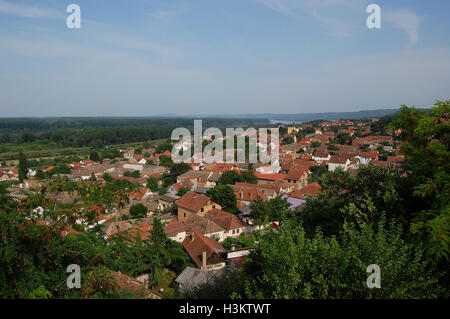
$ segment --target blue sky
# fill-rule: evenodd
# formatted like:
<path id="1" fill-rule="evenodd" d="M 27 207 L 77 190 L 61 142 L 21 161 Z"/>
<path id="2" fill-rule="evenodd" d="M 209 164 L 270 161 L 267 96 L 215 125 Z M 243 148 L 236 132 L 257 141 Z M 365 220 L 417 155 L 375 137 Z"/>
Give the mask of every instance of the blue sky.
<path id="1" fill-rule="evenodd" d="M 32 1 L 0 0 L 0 117 L 25 116 L 147 116 L 163 114 L 184 114 L 295 113 L 361 110 L 383 108 L 397 108 L 401 104 L 429 107 L 438 99 L 450 99 L 450 0 L 401 0 L 391 1 L 371 0 L 138 0 L 50 0 Z M 81 8 L 81 29 L 67 29 L 66 24 L 66 6 L 76 2 Z M 366 7 L 370 2 L 381 6 L 381 29 L 368 29 Z"/>

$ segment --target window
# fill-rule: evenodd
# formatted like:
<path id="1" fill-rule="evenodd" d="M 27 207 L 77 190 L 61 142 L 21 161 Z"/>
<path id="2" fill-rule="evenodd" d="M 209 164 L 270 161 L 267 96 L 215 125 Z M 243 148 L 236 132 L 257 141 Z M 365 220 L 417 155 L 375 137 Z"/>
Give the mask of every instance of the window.
<path id="1" fill-rule="evenodd" d="M 201 208 L 201 212 L 204 212 L 204 208 Z"/>

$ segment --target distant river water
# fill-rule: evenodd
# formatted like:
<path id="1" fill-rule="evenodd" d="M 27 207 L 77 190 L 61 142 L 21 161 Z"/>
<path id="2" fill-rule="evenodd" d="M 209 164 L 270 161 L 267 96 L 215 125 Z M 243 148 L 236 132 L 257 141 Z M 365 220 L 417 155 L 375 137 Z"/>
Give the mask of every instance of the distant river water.
<path id="1" fill-rule="evenodd" d="M 271 124 L 274 124 L 278 123 L 286 125 L 294 124 L 298 124 L 303 123 L 299 121 L 285 120 L 269 120 Z"/>

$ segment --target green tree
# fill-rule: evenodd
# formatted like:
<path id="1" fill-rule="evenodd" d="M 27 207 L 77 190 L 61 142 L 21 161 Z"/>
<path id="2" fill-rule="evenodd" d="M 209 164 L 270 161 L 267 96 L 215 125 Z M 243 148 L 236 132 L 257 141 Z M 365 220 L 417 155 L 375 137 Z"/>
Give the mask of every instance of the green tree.
<path id="1" fill-rule="evenodd" d="M 258 198 L 250 203 L 250 206 L 251 214 L 254 220 L 254 224 L 258 225 L 262 225 L 266 223 L 269 218 L 270 213 L 268 205 L 266 205 L 264 201 L 259 197 Z"/>
<path id="2" fill-rule="evenodd" d="M 171 176 L 177 177 L 182 174 L 190 170 L 192 168 L 186 163 L 181 163 L 173 164 L 170 169 L 170 172 Z M 163 166 L 165 166 L 164 164 Z"/>
<path id="3" fill-rule="evenodd" d="M 294 138 L 293 137 L 289 135 L 290 136 L 288 136 L 283 139 L 281 144 L 284 145 L 291 144 L 295 142 Z"/>
<path id="4" fill-rule="evenodd" d="M 379 223 L 376 231 L 366 225 L 360 229 L 348 224 L 343 232 L 341 243 L 334 237 L 325 237 L 318 231 L 312 239 L 308 237 L 300 224 L 290 221 L 282 225 L 277 232 L 266 231 L 255 250 L 249 256 L 242 273 L 237 281 L 241 283 L 240 289 L 232 295 L 236 297 L 247 298 L 347 298 L 435 298 L 441 295 L 442 289 L 438 282 L 439 274 L 435 274 L 423 257 L 423 250 L 404 241 L 401 237 L 402 231 L 397 225 L 386 227 L 383 221 Z M 382 289 L 369 289 L 366 284 L 367 276 L 366 269 L 369 264 L 377 264 L 381 267 Z"/>
<path id="5" fill-rule="evenodd" d="M 397 171 L 371 165 L 361 167 L 355 176 L 341 170 L 329 172 L 317 179 L 323 189 L 317 198 L 309 198 L 298 214 L 298 218 L 302 220 L 306 231 L 310 235 L 314 234 L 316 227 L 320 227 L 325 235 L 337 235 L 341 232 L 344 220 L 372 225 L 376 224 L 383 213 L 389 221 L 393 218 L 405 228 L 409 225 L 410 218 L 409 209 L 413 204 L 409 198 L 411 187 L 408 180 L 403 179 Z"/>
<path id="6" fill-rule="evenodd" d="M 242 171 L 240 175 L 241 179 L 241 182 L 251 183 L 256 185 L 258 180 L 254 173 L 254 170 L 250 168 L 246 171 Z"/>
<path id="7" fill-rule="evenodd" d="M 89 159 L 93 161 L 98 161 L 100 160 L 100 156 L 99 156 L 98 152 L 97 152 L 94 150 L 92 150 L 89 155 Z"/>
<path id="8" fill-rule="evenodd" d="M 311 143 L 311 147 L 316 148 L 320 147 L 321 146 L 321 142 L 319 141 L 315 141 Z"/>
<path id="9" fill-rule="evenodd" d="M 107 182 L 112 182 L 113 180 L 112 176 L 110 174 L 106 173 L 105 172 L 102 176 L 103 179 Z"/>
<path id="10" fill-rule="evenodd" d="M 222 185 L 233 185 L 237 182 L 241 182 L 241 178 L 240 174 L 235 171 L 226 171 L 224 172 L 223 172 L 219 179 L 219 184 Z"/>
<path id="11" fill-rule="evenodd" d="M 140 172 L 139 170 L 136 170 L 132 171 L 125 171 L 123 175 L 127 177 L 138 178 L 140 177 Z"/>
<path id="12" fill-rule="evenodd" d="M 19 162 L 18 166 L 19 176 L 19 181 L 22 182 L 23 182 L 23 180 L 27 178 L 28 169 L 27 160 L 27 159 L 24 153 L 20 151 L 19 156 Z"/>
<path id="13" fill-rule="evenodd" d="M 148 209 L 143 204 L 139 203 L 138 204 L 132 205 L 130 208 L 130 214 L 132 217 L 133 218 L 141 218 L 146 217 Z"/>
<path id="14" fill-rule="evenodd" d="M 450 233 L 450 138 L 449 114 L 450 110 L 450 100 L 446 101 L 437 101 L 434 107 L 427 112 L 403 106 L 400 112 L 391 124 L 389 128 L 401 130 L 400 139 L 404 141 L 400 151 L 405 155 L 404 169 L 409 172 L 414 184 L 413 196 L 420 199 L 420 204 L 413 210 L 414 216 L 411 227 L 411 232 L 426 243 L 427 252 L 434 256 L 437 260 L 444 259 L 448 261 L 449 255 Z"/>
<path id="15" fill-rule="evenodd" d="M 173 147 L 173 146 L 169 139 L 168 141 L 165 142 L 158 145 L 155 152 L 158 154 L 162 153 L 166 151 L 171 151 Z"/>
<path id="16" fill-rule="evenodd" d="M 157 191 L 158 187 L 158 179 L 152 176 L 151 175 L 148 179 L 147 177 L 147 182 L 146 187 L 150 189 L 152 192 Z"/>
<path id="17" fill-rule="evenodd" d="M 237 213 L 237 200 L 233 190 L 230 186 L 226 185 L 220 185 L 212 188 L 207 191 L 206 195 L 211 198 L 211 200 L 221 205 L 223 210 L 233 213 Z"/>
<path id="18" fill-rule="evenodd" d="M 190 188 L 184 186 L 182 187 L 178 190 L 177 195 L 178 196 L 182 197 L 185 194 L 190 191 Z"/>
<path id="19" fill-rule="evenodd" d="M 163 155 L 159 157 L 159 165 L 162 166 L 168 167 L 172 167 L 174 164 L 171 158 L 164 155 Z"/>

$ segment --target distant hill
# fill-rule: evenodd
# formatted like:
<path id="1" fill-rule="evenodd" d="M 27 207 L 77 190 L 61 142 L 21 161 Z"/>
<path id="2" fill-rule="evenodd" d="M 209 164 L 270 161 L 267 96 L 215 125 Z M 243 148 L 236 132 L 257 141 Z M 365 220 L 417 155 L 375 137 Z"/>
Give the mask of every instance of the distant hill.
<path id="1" fill-rule="evenodd" d="M 270 120 L 273 122 L 277 121 L 284 122 L 306 122 L 316 120 L 329 120 L 352 119 L 377 118 L 388 115 L 391 115 L 399 112 L 399 109 L 380 109 L 376 110 L 370 110 L 350 112 L 335 112 L 313 113 L 282 114 L 269 113 L 253 114 L 225 115 L 209 115 L 214 117 L 241 118 L 255 118 L 253 119 L 261 118 Z"/>

